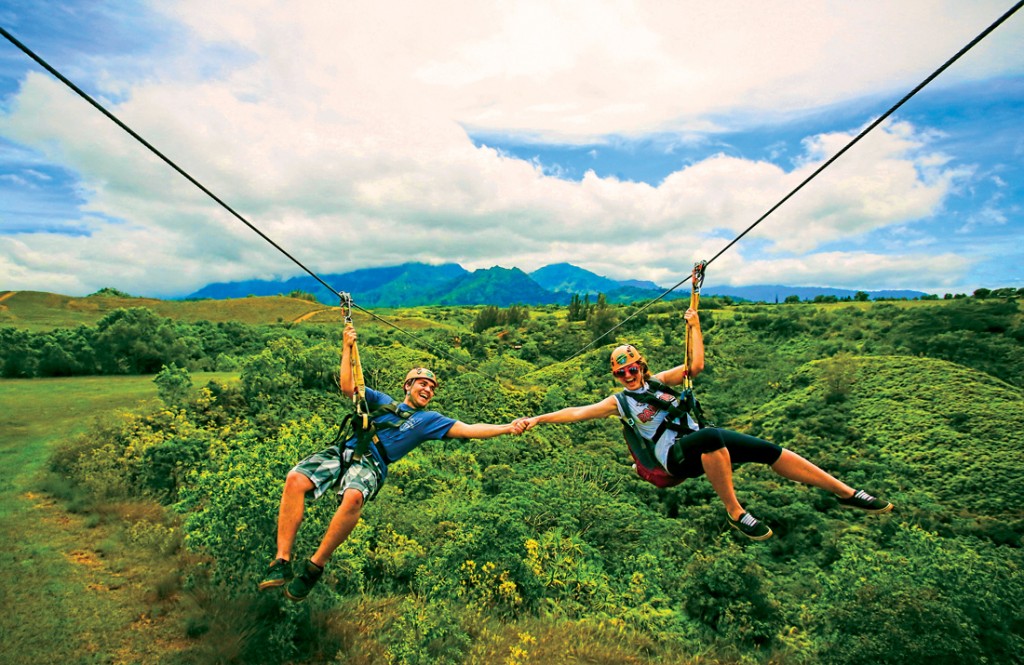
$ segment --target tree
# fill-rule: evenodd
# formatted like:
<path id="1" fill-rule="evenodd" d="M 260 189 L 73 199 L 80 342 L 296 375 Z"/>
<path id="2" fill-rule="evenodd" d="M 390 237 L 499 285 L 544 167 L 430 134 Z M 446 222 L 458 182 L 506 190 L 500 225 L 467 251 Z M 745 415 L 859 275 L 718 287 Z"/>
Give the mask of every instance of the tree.
<path id="1" fill-rule="evenodd" d="M 287 294 L 287 297 L 299 299 L 308 301 L 316 303 L 318 301 L 315 295 L 309 292 L 301 290 L 293 290 Z"/>
<path id="2" fill-rule="evenodd" d="M 300 368 L 299 359 L 303 350 L 301 341 L 288 337 L 284 337 L 273 341 L 260 353 L 250 358 L 244 363 L 241 374 L 242 390 L 244 396 L 254 411 L 273 404 L 282 404 L 291 401 L 302 387 L 302 378 L 296 373 Z"/>
<path id="3" fill-rule="evenodd" d="M 190 373 L 186 368 L 180 368 L 172 363 L 169 367 L 165 365 L 153 380 L 156 385 L 159 398 L 168 406 L 183 406 L 189 398 L 193 385 Z"/>
<path id="4" fill-rule="evenodd" d="M 105 287 L 90 295 L 87 297 L 105 296 L 109 297 L 130 298 L 134 297 L 129 294 L 112 287 Z"/>
<path id="5" fill-rule="evenodd" d="M 520 326 L 529 319 L 529 309 L 519 305 L 512 305 L 506 310 L 501 310 L 495 306 L 485 306 L 478 314 L 473 325 L 473 332 L 480 333 L 489 328 L 499 326 L 506 326 L 516 328 Z"/>
<path id="6" fill-rule="evenodd" d="M 832 404 L 844 401 L 850 393 L 854 384 L 858 367 L 856 361 L 847 353 L 840 353 L 822 362 L 821 380 L 825 387 L 825 403 Z"/>
<path id="7" fill-rule="evenodd" d="M 722 551 L 697 553 L 687 566 L 681 582 L 687 614 L 718 635 L 728 640 L 764 645 L 769 643 L 784 625 L 784 618 L 779 602 L 773 597 L 765 570 L 749 555 L 733 543 L 729 543 Z"/>
<path id="8" fill-rule="evenodd" d="M 74 356 L 67 351 L 64 347 L 49 340 L 43 347 L 39 355 L 38 372 L 40 376 L 71 376 L 75 374 L 76 362 Z"/>
<path id="9" fill-rule="evenodd" d="M 587 320 L 590 308 L 589 295 L 586 295 L 584 299 L 580 298 L 579 294 L 574 293 L 571 298 L 568 310 L 567 320 L 571 322 Z"/>
<path id="10" fill-rule="evenodd" d="M 519 327 L 528 320 L 530 315 L 527 307 L 519 305 L 512 305 L 505 311 L 505 321 L 506 325 L 514 327 Z"/>
<path id="11" fill-rule="evenodd" d="M 147 308 L 118 308 L 98 322 L 94 343 L 98 359 L 104 372 L 114 374 L 143 374 L 156 373 L 165 365 L 176 363 L 184 367 L 192 352 L 181 340 L 171 319 L 159 316 Z"/>
<path id="12" fill-rule="evenodd" d="M 618 318 L 614 309 L 608 305 L 604 294 L 599 294 L 597 303 L 588 314 L 587 319 L 587 327 L 594 339 L 599 338 L 613 328 L 618 322 Z"/>
<path id="13" fill-rule="evenodd" d="M 5 378 L 35 377 L 38 362 L 32 351 L 32 345 L 31 336 L 25 331 L 16 330 L 10 327 L 0 327 L 0 369 L 0 374 Z"/>
<path id="14" fill-rule="evenodd" d="M 501 314 L 499 308 L 492 305 L 487 305 L 478 314 L 473 324 L 473 332 L 478 333 L 501 324 Z"/>

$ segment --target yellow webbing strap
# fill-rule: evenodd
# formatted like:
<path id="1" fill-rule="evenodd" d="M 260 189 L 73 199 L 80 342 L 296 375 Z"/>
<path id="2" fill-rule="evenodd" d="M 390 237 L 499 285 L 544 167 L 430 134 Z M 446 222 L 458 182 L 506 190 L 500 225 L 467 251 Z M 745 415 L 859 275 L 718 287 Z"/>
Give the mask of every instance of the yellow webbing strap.
<path id="1" fill-rule="evenodd" d="M 354 386 L 352 397 L 355 410 L 355 427 L 357 431 L 365 433 L 359 439 L 355 448 L 354 457 L 359 460 L 367 451 L 369 437 L 375 442 L 380 443 L 373 428 L 368 407 L 365 396 L 365 381 L 358 349 L 358 344 L 354 342 L 350 354 L 350 363 Z M 344 292 L 341 296 L 341 307 L 345 312 L 344 320 L 346 330 L 352 327 L 352 317 L 351 313 L 353 304 L 350 294 Z M 365 436 L 366 431 L 370 433 L 370 437 Z"/>
<path id="2" fill-rule="evenodd" d="M 352 375 L 355 388 L 352 397 L 356 410 L 356 415 L 362 419 L 362 426 L 365 430 L 369 425 L 369 417 L 368 410 L 365 398 L 365 382 L 358 349 L 358 343 L 352 345 L 350 357 Z M 346 328 L 352 327 L 352 323 L 346 322 Z"/>

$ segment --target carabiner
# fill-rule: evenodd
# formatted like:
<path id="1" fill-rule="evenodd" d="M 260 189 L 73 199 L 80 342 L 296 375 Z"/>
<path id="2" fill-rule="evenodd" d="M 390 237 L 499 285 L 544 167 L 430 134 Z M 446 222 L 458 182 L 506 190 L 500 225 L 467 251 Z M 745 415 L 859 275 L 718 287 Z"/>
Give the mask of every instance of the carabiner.
<path id="1" fill-rule="evenodd" d="M 702 260 L 694 264 L 692 275 L 692 288 L 695 293 L 699 293 L 704 281 L 705 273 L 705 269 L 707 265 L 707 261 Z"/>
<path id="2" fill-rule="evenodd" d="M 341 292 L 339 295 L 341 300 L 340 303 L 340 307 L 345 311 L 344 322 L 348 324 L 352 323 L 352 312 L 353 302 L 350 294 L 346 292 Z"/>

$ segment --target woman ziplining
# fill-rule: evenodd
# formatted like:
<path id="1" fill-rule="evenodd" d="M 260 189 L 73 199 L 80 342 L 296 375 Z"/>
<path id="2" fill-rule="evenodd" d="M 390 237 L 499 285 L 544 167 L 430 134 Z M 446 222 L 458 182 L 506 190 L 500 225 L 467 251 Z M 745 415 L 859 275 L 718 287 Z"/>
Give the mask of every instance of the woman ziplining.
<path id="1" fill-rule="evenodd" d="M 733 464 L 755 463 L 766 464 L 780 476 L 831 492 L 841 505 L 879 514 L 892 511 L 892 504 L 842 482 L 796 453 L 759 438 L 715 426 L 707 421 L 690 388 L 690 381 L 704 369 L 704 348 L 698 312 L 699 289 L 705 263 L 694 268 L 691 303 L 685 314 L 687 343 L 683 364 L 652 375 L 643 355 L 632 345 L 619 345 L 610 354 L 611 373 L 624 389 L 593 404 L 566 408 L 517 421 L 517 428 L 526 431 L 541 423 L 567 423 L 617 416 L 624 422 L 623 432 L 638 474 L 647 481 L 661 487 L 675 486 L 688 479 L 706 476 L 726 509 L 728 524 L 752 540 L 765 540 L 773 535 L 771 528 L 744 508 L 737 496 L 733 484 Z M 677 391 L 673 386 L 683 386 L 685 390 Z"/>

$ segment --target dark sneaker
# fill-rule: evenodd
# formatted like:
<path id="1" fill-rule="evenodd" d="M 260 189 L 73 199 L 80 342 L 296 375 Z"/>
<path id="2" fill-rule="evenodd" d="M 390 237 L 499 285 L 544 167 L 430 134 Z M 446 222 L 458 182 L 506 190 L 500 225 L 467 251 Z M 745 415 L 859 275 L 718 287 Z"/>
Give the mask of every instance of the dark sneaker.
<path id="1" fill-rule="evenodd" d="M 728 514 L 726 515 L 729 525 L 736 529 L 749 538 L 756 541 L 761 541 L 770 538 L 773 534 L 772 530 L 765 524 L 757 519 L 748 512 L 744 512 L 738 520 L 733 520 Z"/>
<path id="2" fill-rule="evenodd" d="M 270 564 L 267 574 L 264 579 L 259 583 L 258 588 L 260 591 L 283 586 L 292 580 L 293 576 L 291 562 L 283 559 L 277 559 Z"/>
<path id="3" fill-rule="evenodd" d="M 852 497 L 846 499 L 840 498 L 837 499 L 840 504 L 844 506 L 856 508 L 870 513 L 877 514 L 887 513 L 893 509 L 893 504 L 873 496 L 862 490 L 857 490 Z"/>
<path id="4" fill-rule="evenodd" d="M 294 577 L 284 590 L 284 594 L 290 599 L 294 601 L 303 601 L 317 583 L 323 573 L 323 569 L 315 564 L 311 561 L 307 560 L 305 564 L 304 569 L 298 576 Z"/>

